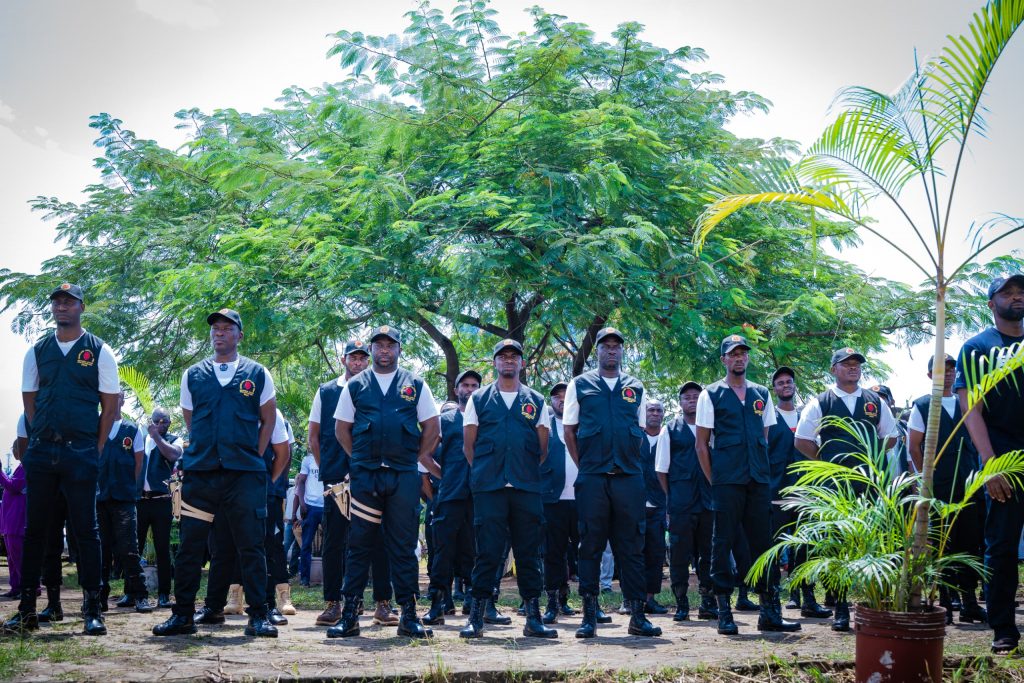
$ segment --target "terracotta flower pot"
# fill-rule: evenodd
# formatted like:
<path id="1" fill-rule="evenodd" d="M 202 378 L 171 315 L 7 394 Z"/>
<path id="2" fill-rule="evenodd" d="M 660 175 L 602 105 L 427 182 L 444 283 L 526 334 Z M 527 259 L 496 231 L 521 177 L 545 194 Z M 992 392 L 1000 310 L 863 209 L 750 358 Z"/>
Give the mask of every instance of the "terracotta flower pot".
<path id="1" fill-rule="evenodd" d="M 922 612 L 894 612 L 873 610 L 863 606 L 856 606 L 854 618 L 856 637 L 856 682 L 861 683 L 906 683 L 926 681 L 940 682 L 942 678 L 943 651 L 945 631 L 945 609 L 937 606 Z"/>

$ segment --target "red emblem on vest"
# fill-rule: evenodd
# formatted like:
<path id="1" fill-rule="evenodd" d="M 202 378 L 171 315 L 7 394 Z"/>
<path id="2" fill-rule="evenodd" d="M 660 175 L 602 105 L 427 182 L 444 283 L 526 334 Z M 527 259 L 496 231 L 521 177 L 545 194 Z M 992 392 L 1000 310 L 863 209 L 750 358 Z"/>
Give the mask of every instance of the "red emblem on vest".
<path id="1" fill-rule="evenodd" d="M 77 357 L 77 363 L 84 367 L 92 367 L 95 363 L 95 355 L 90 349 L 85 349 L 80 351 Z"/>
<path id="2" fill-rule="evenodd" d="M 239 388 L 241 393 L 245 396 L 250 397 L 254 395 L 256 387 L 255 383 L 249 379 L 244 379 L 240 384 Z"/>
<path id="3" fill-rule="evenodd" d="M 533 420 L 536 419 L 537 413 L 537 409 L 535 405 L 528 402 L 523 405 L 521 411 L 522 415 L 529 420 Z"/>
<path id="4" fill-rule="evenodd" d="M 866 402 L 864 405 L 864 411 L 867 416 L 871 417 L 875 417 L 878 413 L 878 407 L 875 403 L 871 402 Z"/>
<path id="5" fill-rule="evenodd" d="M 759 416 L 763 414 L 765 407 L 765 403 L 762 399 L 758 399 L 754 401 L 753 406 L 755 414 Z"/>
<path id="6" fill-rule="evenodd" d="M 622 390 L 622 399 L 630 403 L 635 403 L 637 400 L 637 395 L 635 390 L 629 387 L 627 387 Z"/>
<path id="7" fill-rule="evenodd" d="M 129 437 L 124 437 L 123 441 L 122 442 L 123 447 L 127 450 L 132 448 L 133 442 L 131 438 Z"/>
<path id="8" fill-rule="evenodd" d="M 412 402 L 416 400 L 417 396 L 416 390 L 413 385 L 403 385 L 399 393 L 401 397 L 405 400 Z"/>

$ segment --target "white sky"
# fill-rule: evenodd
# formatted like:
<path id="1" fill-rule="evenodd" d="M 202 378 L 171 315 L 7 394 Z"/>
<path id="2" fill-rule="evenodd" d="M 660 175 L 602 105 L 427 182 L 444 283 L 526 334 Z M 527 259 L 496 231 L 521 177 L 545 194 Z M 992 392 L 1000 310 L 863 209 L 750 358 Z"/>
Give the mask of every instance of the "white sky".
<path id="1" fill-rule="evenodd" d="M 181 108 L 261 110 L 289 85 L 313 86 L 342 79 L 340 67 L 323 57 L 332 43 L 324 35 L 342 29 L 378 34 L 402 31 L 411 2 L 391 0 L 364 2 L 313 0 L 285 3 L 268 0 L 116 0 L 93 4 L 68 0 L 8 0 L 0 8 L 0 132 L 0 229 L 3 240 L 0 267 L 37 273 L 41 262 L 57 253 L 53 228 L 28 209 L 27 200 L 39 194 L 74 201 L 86 185 L 95 181 L 93 131 L 87 127 L 88 116 L 105 110 L 140 135 L 170 146 L 181 142 L 171 114 Z M 634 20 L 646 25 L 645 39 L 661 47 L 698 46 L 709 52 L 709 61 L 693 68 L 724 74 L 726 90 L 754 90 L 775 103 L 770 114 L 739 118 L 730 127 L 737 135 L 790 138 L 807 146 L 827 122 L 827 108 L 837 89 L 856 83 L 889 92 L 902 82 L 912 67 L 914 46 L 924 56 L 938 53 L 948 33 L 963 31 L 975 3 L 958 0 L 863 0 L 854 4 L 813 0 L 635 0 L 629 3 L 606 0 L 548 0 L 540 5 L 588 25 L 604 40 L 619 22 Z M 1024 140 L 1019 123 L 1024 104 L 1024 36 L 1017 36 L 989 84 L 989 138 L 973 142 L 958 199 L 955 221 L 964 227 L 995 212 L 1024 216 L 1024 194 L 1020 190 L 1019 160 L 1024 157 Z M 27 341 L 10 332 L 10 315 L 0 316 L 0 375 L 7 383 L 0 395 L 0 450 L 7 451 L 20 411 L 20 372 Z M 900 403 L 929 389 L 924 369 L 930 349 L 893 349 L 882 358 L 896 371 L 890 382 Z M 845 255 L 867 271 L 891 278 L 917 280 L 905 263 L 870 241 L 863 249 Z M 494 1 L 506 35 L 529 28 L 528 2 Z M 881 209 L 874 212 L 885 228 L 894 216 Z M 1024 247 L 1021 237 L 994 253 Z M 435 3 L 441 9 L 451 8 L 451 1 Z"/>

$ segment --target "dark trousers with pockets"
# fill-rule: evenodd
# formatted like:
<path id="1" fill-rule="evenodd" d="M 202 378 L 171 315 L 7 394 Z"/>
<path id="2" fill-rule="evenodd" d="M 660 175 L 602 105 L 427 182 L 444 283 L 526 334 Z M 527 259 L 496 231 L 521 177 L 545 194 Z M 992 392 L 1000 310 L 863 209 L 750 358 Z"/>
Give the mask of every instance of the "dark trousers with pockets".
<path id="1" fill-rule="evenodd" d="M 610 541 L 616 566 L 619 570 L 620 584 L 625 600 L 644 600 L 645 596 L 643 546 L 646 524 L 644 483 L 642 475 L 613 474 L 579 474 L 575 486 L 580 535 L 579 563 L 580 595 L 598 596 L 601 556 Z"/>
<path id="2" fill-rule="evenodd" d="M 476 539 L 477 555 L 472 578 L 472 595 L 474 599 L 489 599 L 497 585 L 496 578 L 503 567 L 507 546 L 510 545 L 515 558 L 517 583 L 521 597 L 526 600 L 538 597 L 543 589 L 543 581 L 540 552 L 544 537 L 543 524 L 543 505 L 540 493 L 506 487 L 499 490 L 475 493 L 473 498 L 474 532 Z"/>
<path id="3" fill-rule="evenodd" d="M 985 563 L 991 572 L 987 596 L 988 620 L 996 639 L 1007 637 L 1019 642 L 1020 632 L 1016 624 L 1014 603 L 1018 584 L 1018 547 L 1024 522 L 1024 498 L 1019 491 L 1008 502 L 999 503 L 986 495 L 987 511 L 985 526 Z"/>
<path id="4" fill-rule="evenodd" d="M 430 591 L 449 591 L 455 576 L 470 581 L 473 568 L 473 556 L 472 549 L 475 545 L 474 532 L 473 503 L 471 497 L 466 499 L 445 501 L 435 504 L 430 524 L 433 537 L 433 551 L 430 564 Z"/>
<path id="5" fill-rule="evenodd" d="M 267 516 L 266 471 L 242 471 L 220 469 L 209 471 L 197 470 L 187 471 L 183 481 L 182 502 L 215 516 L 212 523 L 183 514 L 181 518 L 180 545 L 175 561 L 175 613 L 184 616 L 192 616 L 200 583 L 201 571 L 211 529 L 214 535 L 208 595 L 211 599 L 229 583 L 233 569 L 232 562 L 220 557 L 234 548 L 242 567 L 242 582 L 250 616 L 263 616 L 266 611 L 267 564 L 264 549 L 265 525 Z"/>
<path id="6" fill-rule="evenodd" d="M 276 496 L 267 496 L 267 516 L 265 528 L 264 547 L 267 566 L 267 582 L 266 587 L 267 603 L 269 608 L 276 608 L 276 585 L 288 582 L 288 577 L 283 542 L 283 507 L 284 499 Z M 228 560 L 232 568 L 230 583 L 235 584 L 242 584 L 242 567 L 235 549 L 231 547 L 226 555 L 232 556 Z M 209 590 L 207 604 L 209 604 L 210 593 Z M 226 591 L 224 599 L 226 603 Z"/>
<path id="7" fill-rule="evenodd" d="M 569 551 L 573 539 L 578 537 L 578 521 L 576 501 L 570 499 L 544 504 L 545 531 L 544 573 L 545 589 L 549 591 L 568 589 L 569 569 Z"/>
<path id="8" fill-rule="evenodd" d="M 134 598 L 147 598 L 148 594 L 142 575 L 140 557 L 137 546 L 137 529 L 135 503 L 109 500 L 96 503 L 102 551 L 102 588 L 105 594 L 109 594 L 109 584 L 112 562 L 117 558 L 124 573 L 124 594 Z"/>
<path id="9" fill-rule="evenodd" d="M 58 494 L 52 504 L 52 514 L 46 534 L 45 549 L 42 562 L 41 576 L 42 584 L 48 589 L 59 589 L 63 583 L 62 566 L 62 560 L 64 545 L 64 531 L 67 520 L 67 502 L 62 494 Z M 69 534 L 68 540 L 70 544 L 71 539 Z"/>
<path id="10" fill-rule="evenodd" d="M 27 500 L 27 521 L 22 569 L 22 583 L 21 610 L 26 612 L 34 610 L 43 561 L 52 527 L 54 510 L 58 498 L 62 495 L 67 503 L 69 528 L 77 542 L 79 575 L 79 583 L 85 591 L 99 591 L 101 587 L 101 551 L 95 505 L 98 470 L 98 457 L 95 441 L 45 442 L 35 439 L 30 444 L 22 461 L 26 476 Z"/>
<path id="11" fill-rule="evenodd" d="M 745 484 L 712 485 L 712 497 L 715 510 L 712 544 L 711 573 L 716 595 L 731 595 L 736 580 L 742 581 L 744 577 L 734 575 L 730 556 L 733 551 L 740 529 L 745 533 L 751 557 L 758 557 L 771 546 L 771 495 L 769 486 L 751 480 Z M 753 588 L 758 592 L 762 592 L 769 586 L 778 585 L 779 571 L 777 563 L 773 564 L 767 575 L 763 575 Z"/>
<path id="12" fill-rule="evenodd" d="M 350 521 L 341 512 L 334 500 L 325 496 L 323 512 L 323 540 L 322 545 L 323 595 L 325 601 L 340 601 L 342 584 L 344 578 L 346 553 L 349 539 Z"/>
<path id="13" fill-rule="evenodd" d="M 647 507 L 646 512 L 646 521 L 644 543 L 644 559 L 645 589 L 647 594 L 656 595 L 661 591 L 663 572 L 666 555 L 666 513 L 664 508 L 656 507 Z"/>
<path id="14" fill-rule="evenodd" d="M 351 525 L 342 592 L 348 598 L 360 598 L 365 590 L 375 551 L 383 551 L 387 555 L 390 576 L 374 577 L 375 600 L 380 589 L 393 583 L 395 596 L 400 604 L 414 599 L 418 588 L 418 566 L 415 551 L 418 535 L 419 516 L 418 512 L 420 477 L 416 471 L 399 471 L 389 468 L 380 467 L 375 469 L 354 468 L 351 473 Z"/>
<path id="15" fill-rule="evenodd" d="M 371 564 L 372 598 L 374 602 L 390 601 L 393 597 L 391 568 L 388 552 L 385 546 L 381 545 L 374 549 Z M 387 538 L 387 522 L 385 521 L 382 532 Z M 417 512 L 417 531 L 419 516 Z M 416 588 L 418 589 L 418 580 Z"/>
<path id="16" fill-rule="evenodd" d="M 670 513 L 669 530 L 670 579 L 673 593 L 677 595 L 688 590 L 690 570 L 690 565 L 696 565 L 698 584 L 700 588 L 711 591 L 712 587 L 711 574 L 711 558 L 712 536 L 714 519 L 713 512 L 705 510 L 692 513 Z"/>
<path id="17" fill-rule="evenodd" d="M 156 498 L 141 498 L 136 503 L 139 554 L 144 554 L 148 532 L 152 529 L 153 545 L 155 551 L 158 580 L 158 595 L 169 595 L 171 591 L 171 563 L 170 540 L 172 521 L 172 503 L 169 493 L 166 497 Z"/>

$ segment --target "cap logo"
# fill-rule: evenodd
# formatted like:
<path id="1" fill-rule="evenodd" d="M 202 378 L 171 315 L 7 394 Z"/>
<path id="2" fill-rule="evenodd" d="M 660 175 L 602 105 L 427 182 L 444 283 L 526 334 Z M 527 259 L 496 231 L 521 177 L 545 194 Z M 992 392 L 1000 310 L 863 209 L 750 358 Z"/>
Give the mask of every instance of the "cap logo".
<path id="1" fill-rule="evenodd" d="M 388 325 L 384 325 L 379 328 L 380 333 L 386 334 L 390 332 L 390 328 Z"/>
<path id="2" fill-rule="evenodd" d="M 878 412 L 878 406 L 873 402 L 866 402 L 864 405 L 864 410 L 865 414 L 869 417 L 873 417 L 877 416 Z"/>
<path id="3" fill-rule="evenodd" d="M 738 342 L 742 341 L 740 336 L 738 335 L 734 335 L 731 337 L 731 341 L 734 342 Z"/>
<path id="4" fill-rule="evenodd" d="M 70 290 L 72 285 L 69 283 L 64 283 L 60 284 L 60 289 L 65 291 Z"/>
<path id="5" fill-rule="evenodd" d="M 363 342 L 360 340 L 358 340 L 354 342 L 354 346 L 358 347 L 362 347 L 363 346 Z"/>
<path id="6" fill-rule="evenodd" d="M 85 349 L 80 351 L 77 357 L 77 363 L 83 367 L 92 367 L 95 363 L 95 355 L 90 349 Z"/>
<path id="7" fill-rule="evenodd" d="M 255 394 L 256 384 L 250 379 L 244 379 L 240 384 L 239 389 L 241 394 L 247 397 L 251 397 Z"/>
<path id="8" fill-rule="evenodd" d="M 763 415 L 765 407 L 765 403 L 762 399 L 758 399 L 753 402 L 753 407 L 755 414 L 759 416 Z"/>
<path id="9" fill-rule="evenodd" d="M 527 402 L 522 405 L 521 412 L 522 416 L 531 421 L 536 419 L 537 415 L 537 409 L 535 405 L 531 402 Z"/>
<path id="10" fill-rule="evenodd" d="M 845 349 L 845 353 L 850 354 L 851 354 L 855 353 L 854 349 L 848 347 L 848 348 Z"/>
<path id="11" fill-rule="evenodd" d="M 399 393 L 401 398 L 409 402 L 414 402 L 417 398 L 417 393 L 414 385 L 408 384 L 402 386 Z"/>
<path id="12" fill-rule="evenodd" d="M 513 340 L 509 339 L 506 339 L 502 342 L 504 346 L 509 346 L 513 344 L 514 343 Z"/>
<path id="13" fill-rule="evenodd" d="M 633 388 L 629 387 L 625 387 L 622 391 L 622 397 L 626 402 L 631 403 L 637 403 L 637 393 Z"/>
<path id="14" fill-rule="evenodd" d="M 229 309 L 223 308 L 218 311 L 218 312 L 223 315 L 227 315 L 231 312 Z"/>
<path id="15" fill-rule="evenodd" d="M 131 438 L 126 436 L 123 440 L 122 443 L 123 448 L 127 450 L 132 448 L 133 442 Z"/>

